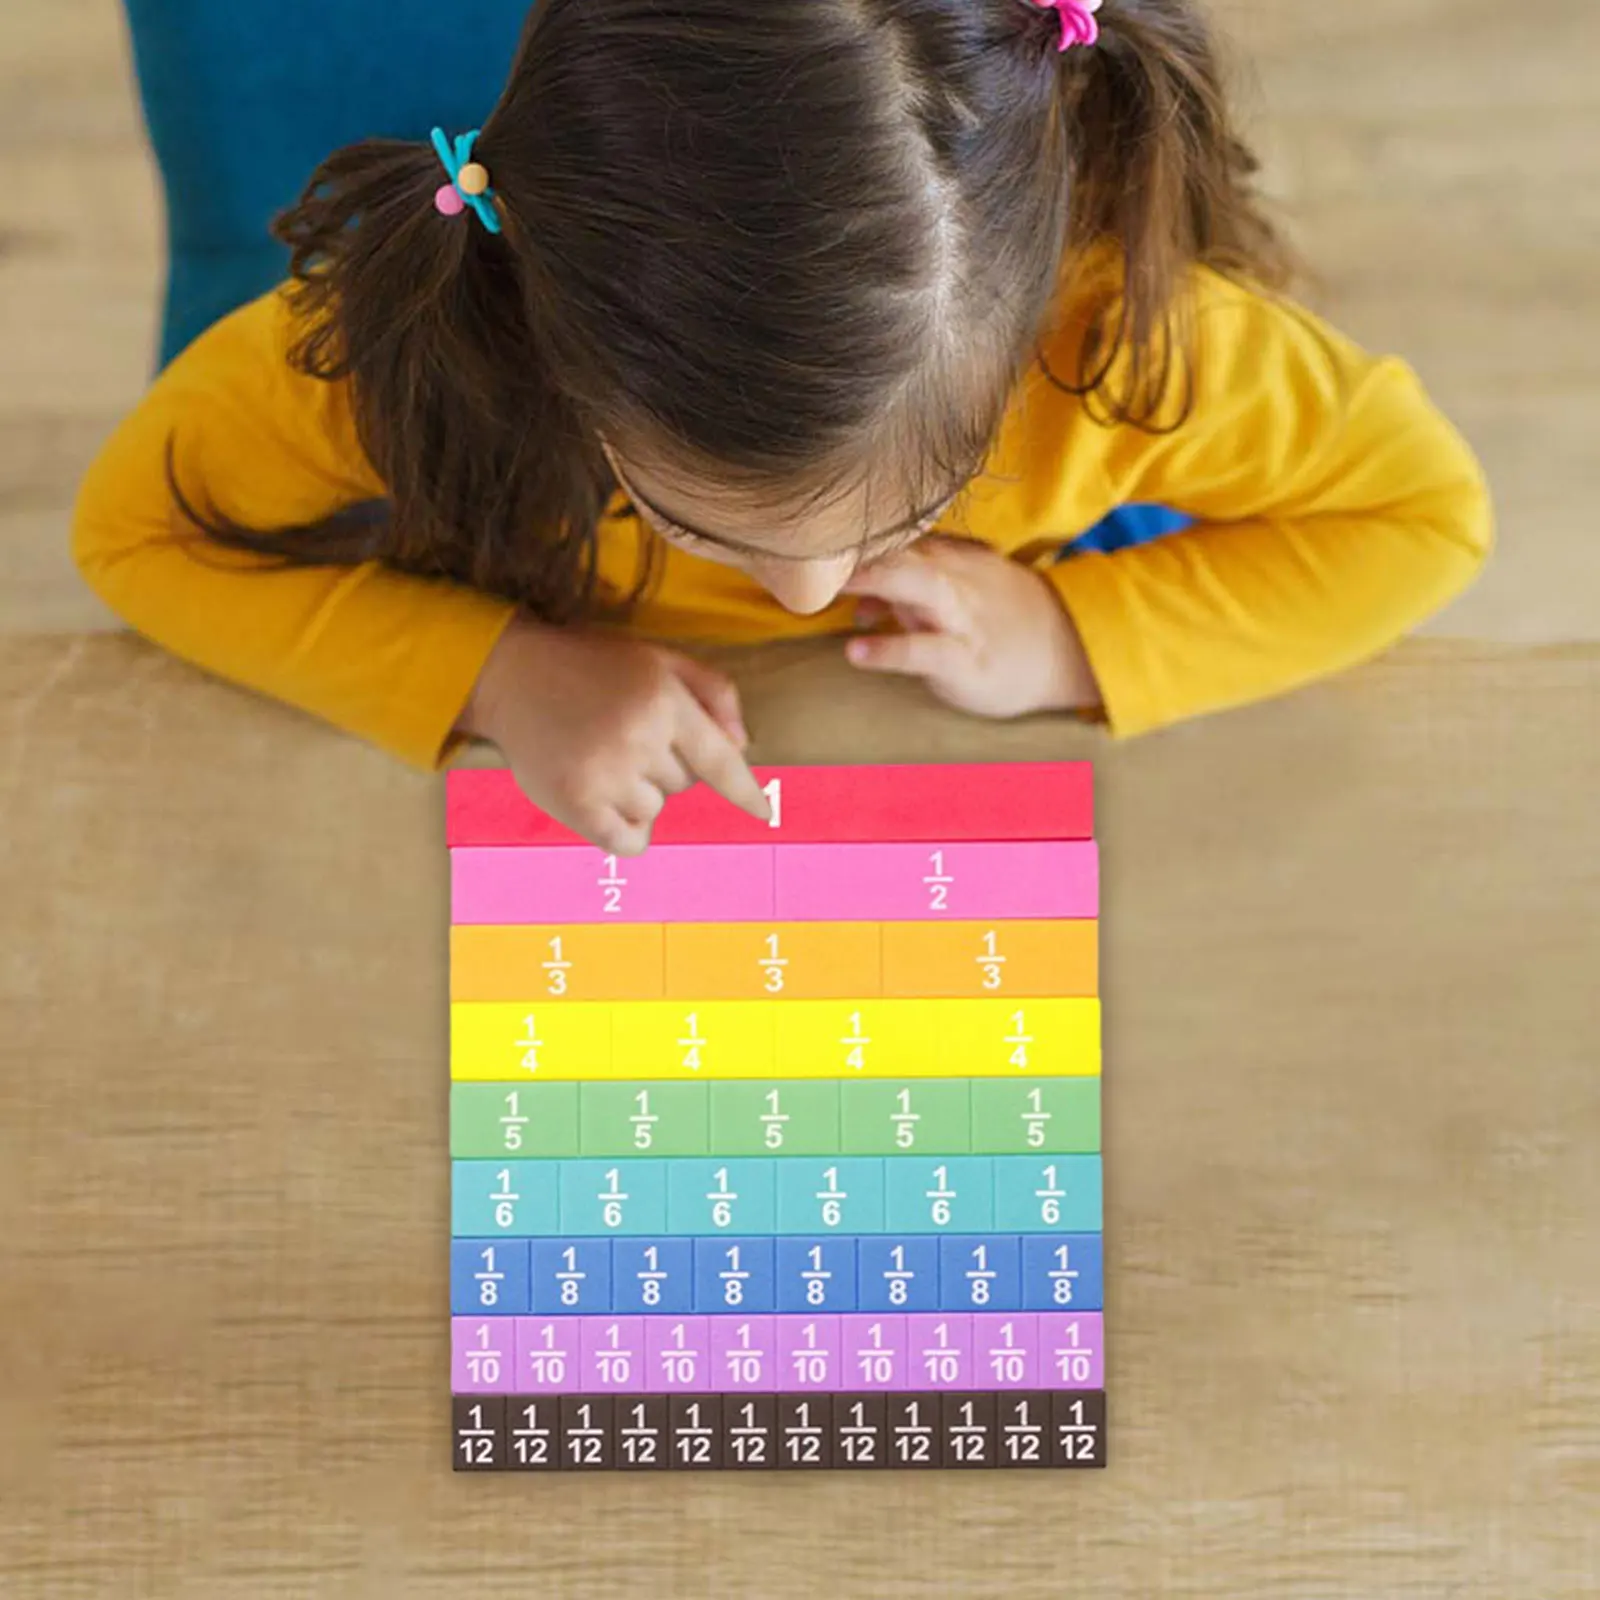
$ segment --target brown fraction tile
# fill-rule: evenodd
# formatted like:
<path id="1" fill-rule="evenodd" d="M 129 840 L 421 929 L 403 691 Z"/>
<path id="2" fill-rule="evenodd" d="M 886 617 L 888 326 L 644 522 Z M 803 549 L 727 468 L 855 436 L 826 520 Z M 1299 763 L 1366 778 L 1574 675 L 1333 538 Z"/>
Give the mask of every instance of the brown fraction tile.
<path id="1" fill-rule="evenodd" d="M 1049 1455 L 1048 1446 L 1052 1420 L 1052 1396 L 1047 1392 L 1023 1391 L 1002 1393 L 997 1396 L 996 1419 L 997 1464 L 1003 1468 L 1045 1467 L 1048 1463 Z"/>
<path id="2" fill-rule="evenodd" d="M 716 1395 L 674 1395 L 669 1398 L 670 1465 L 675 1470 L 714 1470 L 722 1467 L 721 1397 Z"/>
<path id="3" fill-rule="evenodd" d="M 1082 1468 L 1103 1468 L 1107 1462 L 1107 1398 L 1105 1389 L 1088 1391 L 1059 1391 L 1053 1396 L 1050 1458 L 1052 1466 Z"/>
<path id="4" fill-rule="evenodd" d="M 622 1471 L 666 1470 L 670 1463 L 670 1422 L 668 1396 L 618 1396 L 614 1402 L 614 1443 L 617 1470 Z"/>
<path id="5" fill-rule="evenodd" d="M 997 1396 L 992 1392 L 951 1392 L 940 1395 L 942 1463 L 947 1468 L 977 1469 L 995 1466 Z"/>
<path id="6" fill-rule="evenodd" d="M 783 1468 L 804 1470 L 828 1468 L 833 1462 L 831 1430 L 831 1397 L 826 1395 L 806 1395 L 786 1394 L 777 1397 L 778 1465 Z"/>
<path id="7" fill-rule="evenodd" d="M 509 1469 L 520 1471 L 553 1471 L 562 1467 L 559 1399 L 553 1396 L 510 1396 L 506 1402 L 507 1464 Z"/>
<path id="8" fill-rule="evenodd" d="M 722 1465 L 724 1470 L 764 1470 L 777 1466 L 777 1396 L 769 1394 L 725 1396 L 722 1401 Z"/>
<path id="9" fill-rule="evenodd" d="M 568 1395 L 560 1397 L 560 1451 L 562 1466 L 565 1470 L 588 1471 L 611 1470 L 615 1464 L 613 1414 L 613 1396 Z"/>
<path id="10" fill-rule="evenodd" d="M 887 1397 L 884 1393 L 836 1394 L 832 1406 L 833 1444 L 833 1465 L 840 1469 L 870 1469 L 883 1467 L 887 1460 L 885 1433 Z"/>
<path id="11" fill-rule="evenodd" d="M 887 1395 L 886 1424 L 887 1465 L 892 1468 L 934 1468 L 940 1466 L 940 1405 L 937 1393 L 912 1393 Z"/>
<path id="12" fill-rule="evenodd" d="M 497 1395 L 452 1395 L 453 1466 L 456 1471 L 499 1471 L 505 1466 L 505 1398 Z"/>

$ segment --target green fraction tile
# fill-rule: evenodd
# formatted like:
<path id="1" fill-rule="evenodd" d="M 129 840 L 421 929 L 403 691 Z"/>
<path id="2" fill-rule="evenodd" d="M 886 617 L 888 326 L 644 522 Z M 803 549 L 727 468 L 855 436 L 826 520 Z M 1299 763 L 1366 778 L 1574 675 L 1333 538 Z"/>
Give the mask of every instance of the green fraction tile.
<path id="1" fill-rule="evenodd" d="M 762 1155 L 827 1155 L 840 1153 L 840 1085 L 834 1081 L 817 1079 L 772 1081 L 720 1081 L 707 1084 L 710 1096 L 711 1151 L 731 1156 Z"/>
<path id="2" fill-rule="evenodd" d="M 703 1155 L 709 1151 L 708 1084 L 660 1082 L 591 1082 L 581 1085 L 579 1093 L 579 1136 L 582 1155 L 602 1157 Z"/>
<path id="3" fill-rule="evenodd" d="M 958 1154 L 972 1150 L 969 1083 L 962 1079 L 891 1080 L 854 1080 L 841 1085 L 842 1151 L 851 1154 L 891 1155 L 907 1153 Z"/>
<path id="4" fill-rule="evenodd" d="M 517 1085 L 457 1082 L 450 1087 L 450 1149 L 456 1159 L 516 1157 L 572 1157 L 579 1154 L 578 1083 L 565 1082 Z"/>
<path id="5" fill-rule="evenodd" d="M 1099 1078 L 1044 1078 L 1032 1080 L 977 1079 L 971 1085 L 973 1151 L 990 1154 L 1065 1153 L 1094 1153 L 1101 1149 L 1101 1086 Z"/>

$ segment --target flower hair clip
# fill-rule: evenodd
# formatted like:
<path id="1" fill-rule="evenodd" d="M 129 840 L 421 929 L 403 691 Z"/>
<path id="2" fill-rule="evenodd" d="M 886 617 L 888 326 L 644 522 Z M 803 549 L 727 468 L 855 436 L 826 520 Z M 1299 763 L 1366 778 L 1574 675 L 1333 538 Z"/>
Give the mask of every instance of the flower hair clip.
<path id="1" fill-rule="evenodd" d="M 1093 46 L 1099 38 L 1099 27 L 1096 15 L 1104 0 L 1034 0 L 1042 10 L 1055 10 L 1060 16 L 1061 36 L 1058 52 L 1065 52 L 1076 46 Z"/>

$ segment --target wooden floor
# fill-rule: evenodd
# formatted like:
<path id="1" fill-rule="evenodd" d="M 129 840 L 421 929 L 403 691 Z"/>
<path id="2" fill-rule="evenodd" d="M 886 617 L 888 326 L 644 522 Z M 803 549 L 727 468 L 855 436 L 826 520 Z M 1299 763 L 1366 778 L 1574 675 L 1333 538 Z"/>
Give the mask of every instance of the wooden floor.
<path id="1" fill-rule="evenodd" d="M 692 1600 L 1062 1600 L 1593 1600 L 1600 1579 L 1600 597 L 1594 528 L 1600 495 L 1600 7 L 1591 0 L 1229 0 L 1224 12 L 1255 58 L 1273 182 L 1324 278 L 1318 301 L 1361 338 L 1412 358 L 1487 458 L 1501 501 L 1504 546 L 1488 577 L 1423 640 L 1329 687 L 1120 748 L 1050 723 L 988 727 L 936 709 L 912 685 L 857 681 L 816 648 L 740 658 L 749 720 L 769 761 L 1095 758 L 1104 828 L 1112 1453 L 1107 1474 L 503 1481 L 450 1476 L 445 1435 L 445 889 L 440 785 L 111 632 L 69 572 L 63 529 L 77 474 L 145 377 L 160 273 L 156 192 L 140 139 L 114 0 L 0 0 L 0 1114 L 0 1593 L 7 1600 L 604 1600 L 643 1594 Z"/>

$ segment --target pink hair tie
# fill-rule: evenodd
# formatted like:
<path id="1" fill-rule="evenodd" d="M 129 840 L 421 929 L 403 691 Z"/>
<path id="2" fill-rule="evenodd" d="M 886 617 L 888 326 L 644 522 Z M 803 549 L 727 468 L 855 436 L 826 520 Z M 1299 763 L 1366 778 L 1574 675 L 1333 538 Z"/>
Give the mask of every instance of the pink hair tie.
<path id="1" fill-rule="evenodd" d="M 1099 38 L 1099 27 L 1095 14 L 1101 7 L 1103 0 L 1038 0 L 1041 9 L 1054 10 L 1059 13 L 1061 24 L 1060 52 L 1065 52 L 1076 46 L 1093 46 Z"/>

